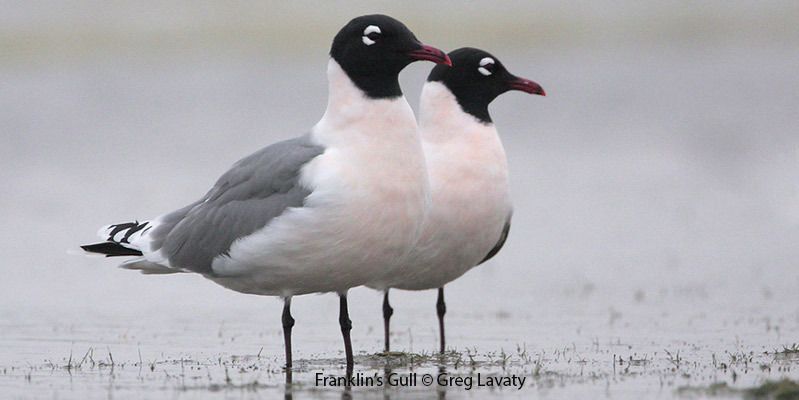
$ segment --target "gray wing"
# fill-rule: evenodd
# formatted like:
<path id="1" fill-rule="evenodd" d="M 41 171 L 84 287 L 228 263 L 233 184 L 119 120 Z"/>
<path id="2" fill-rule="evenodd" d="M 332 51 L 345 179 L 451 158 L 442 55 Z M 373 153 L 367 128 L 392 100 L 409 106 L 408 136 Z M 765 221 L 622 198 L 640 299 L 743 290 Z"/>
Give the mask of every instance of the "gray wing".
<path id="1" fill-rule="evenodd" d="M 301 207 L 310 191 L 299 184 L 300 169 L 315 157 L 323 153 L 324 148 L 311 142 L 308 135 L 273 144 L 239 161 L 217 181 L 213 188 L 200 200 L 188 206 L 164 216 L 161 223 L 153 232 L 152 250 L 163 250 L 172 267 L 205 274 L 211 273 L 211 263 L 214 258 L 228 252 L 232 243 L 237 239 L 251 234 L 265 226 L 273 219 L 292 207 Z"/>
<path id="2" fill-rule="evenodd" d="M 500 237 L 498 241 L 495 245 L 489 252 L 486 256 L 478 265 L 479 265 L 487 261 L 496 255 L 501 249 L 504 245 L 506 241 L 508 236 L 511 223 L 511 215 L 509 215 L 507 220 L 500 235 Z"/>

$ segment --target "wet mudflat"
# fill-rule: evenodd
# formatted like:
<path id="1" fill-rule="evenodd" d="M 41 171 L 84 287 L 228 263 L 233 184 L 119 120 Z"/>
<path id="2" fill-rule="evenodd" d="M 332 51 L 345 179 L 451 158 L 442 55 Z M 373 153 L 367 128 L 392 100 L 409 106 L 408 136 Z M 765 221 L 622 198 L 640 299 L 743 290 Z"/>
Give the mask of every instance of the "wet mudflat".
<path id="1" fill-rule="evenodd" d="M 488 396 L 526 398 L 532 394 L 543 397 L 704 398 L 710 394 L 724 398 L 740 398 L 765 383 L 798 378 L 799 350 L 791 343 L 799 324 L 795 310 L 782 313 L 781 308 L 765 298 L 758 307 L 715 304 L 702 294 L 667 294 L 626 307 L 607 305 L 599 293 L 583 294 L 571 305 L 540 304 L 542 309 L 514 310 L 495 305 L 497 312 L 479 313 L 464 311 L 453 302 L 450 322 L 450 348 L 443 356 L 436 354 L 434 324 L 413 323 L 405 330 L 399 322 L 392 342 L 397 352 L 382 355 L 377 314 L 366 304 L 379 304 L 379 294 L 354 290 L 352 297 L 362 300 L 352 314 L 364 317 L 355 327 L 356 368 L 351 388 L 341 387 L 344 374 L 343 355 L 333 312 L 326 321 L 297 320 L 294 383 L 287 389 L 282 368 L 282 338 L 278 323 L 264 314 L 249 318 L 242 312 L 216 318 L 199 311 L 196 319 L 188 315 L 121 318 L 107 315 L 101 319 L 48 317 L 47 322 L 21 325 L 7 315 L 2 322 L 3 361 L 0 382 L 4 392 L 16 398 L 52 397 L 61 398 L 147 398 L 152 396 L 180 398 L 256 398 L 267 394 L 322 398 L 428 398 L 432 393 L 447 398 L 483 398 Z M 500 388 L 487 386 L 490 379 L 507 378 Z M 419 309 L 418 319 L 434 322 L 434 317 L 425 317 Z"/>

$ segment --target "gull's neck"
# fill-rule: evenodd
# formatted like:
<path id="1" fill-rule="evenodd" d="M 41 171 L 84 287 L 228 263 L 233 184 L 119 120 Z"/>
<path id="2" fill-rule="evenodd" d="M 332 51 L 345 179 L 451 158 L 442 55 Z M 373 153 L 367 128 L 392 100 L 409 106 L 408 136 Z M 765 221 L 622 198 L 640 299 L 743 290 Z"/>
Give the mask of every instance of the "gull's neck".
<path id="1" fill-rule="evenodd" d="M 483 122 L 474 116 L 464 111 L 451 91 L 441 82 L 429 81 L 423 87 L 420 100 L 420 112 L 419 123 L 421 138 L 424 142 L 437 143 L 452 141 L 473 141 L 476 135 L 482 137 L 477 139 L 489 139 L 485 136 L 498 137 L 494 124 Z"/>
<path id="2" fill-rule="evenodd" d="M 416 123 L 413 113 L 404 96 L 400 96 L 388 98 L 370 98 L 361 89 L 356 86 L 347 74 L 334 59 L 330 59 L 327 67 L 328 87 L 329 92 L 327 108 L 322 118 L 313 129 L 314 135 L 320 137 L 337 136 L 329 139 L 342 139 L 342 136 L 387 135 L 397 132 L 406 135 L 416 135 Z"/>

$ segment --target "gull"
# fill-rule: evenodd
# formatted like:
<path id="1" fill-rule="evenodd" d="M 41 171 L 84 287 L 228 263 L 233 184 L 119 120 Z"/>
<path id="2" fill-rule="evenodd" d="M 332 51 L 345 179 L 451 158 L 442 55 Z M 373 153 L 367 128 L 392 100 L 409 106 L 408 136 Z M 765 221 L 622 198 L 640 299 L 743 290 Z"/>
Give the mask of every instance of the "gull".
<path id="1" fill-rule="evenodd" d="M 397 75 L 409 64 L 420 59 L 452 65 L 443 51 L 422 44 L 403 23 L 385 15 L 368 15 L 354 18 L 334 36 L 327 67 L 328 101 L 325 113 L 309 133 L 268 146 L 236 162 L 199 201 L 144 222 L 117 223 L 99 229 L 103 242 L 82 246 L 85 251 L 113 256 L 134 256 L 120 266 L 150 274 L 185 272 L 199 274 L 222 286 L 242 293 L 281 297 L 284 302 L 282 321 L 284 333 L 287 381 L 291 373 L 291 330 L 295 322 L 290 312 L 291 296 L 313 293 L 337 292 L 340 304 L 339 321 L 344 341 L 348 376 L 352 372 L 353 362 L 347 301 L 347 290 L 365 283 L 369 277 L 404 256 L 416 242 L 429 202 L 428 181 L 415 117 L 400 88 Z"/>
<path id="2" fill-rule="evenodd" d="M 476 48 L 462 48 L 448 53 L 453 63 L 452 68 L 434 67 L 423 87 L 420 103 L 419 128 L 430 181 L 431 206 L 424 223 L 419 241 L 402 265 L 387 267 L 382 275 L 370 280 L 366 286 L 384 291 L 383 307 L 385 352 L 390 350 L 389 325 L 393 310 L 389 302 L 389 289 L 417 290 L 438 289 L 436 308 L 439 321 L 440 353 L 445 352 L 444 317 L 446 309 L 443 286 L 495 256 L 503 246 L 509 233 L 512 211 L 509 189 L 507 160 L 503 146 L 488 111 L 488 106 L 498 95 L 514 90 L 545 96 L 543 88 L 535 82 L 512 75 L 495 56 Z"/>

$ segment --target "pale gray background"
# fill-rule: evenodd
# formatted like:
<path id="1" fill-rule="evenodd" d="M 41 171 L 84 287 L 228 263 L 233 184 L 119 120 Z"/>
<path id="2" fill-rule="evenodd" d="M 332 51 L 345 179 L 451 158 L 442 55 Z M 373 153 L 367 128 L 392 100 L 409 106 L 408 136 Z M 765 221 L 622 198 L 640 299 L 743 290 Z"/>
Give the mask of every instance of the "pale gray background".
<path id="1" fill-rule="evenodd" d="M 707 339 L 736 337 L 729 320 L 774 321 L 795 326 L 799 321 L 799 74 L 799 3 L 793 1 L 563 2 L 349 2 L 325 7 L 312 3 L 207 1 L 69 2 L 0 1 L 0 319 L 0 363 L 4 366 L 32 364 L 107 345 L 106 333 L 120 346 L 131 345 L 131 361 L 142 341 L 123 339 L 130 326 L 169 337 L 172 330 L 215 338 L 222 325 L 239 326 L 252 345 L 238 353 L 255 354 L 262 345 L 276 360 L 282 357 L 278 301 L 230 292 L 194 275 L 151 277 L 117 269 L 112 261 L 67 255 L 67 250 L 94 240 L 97 227 L 107 223 L 149 218 L 196 200 L 234 161 L 267 144 L 304 133 L 320 118 L 326 103 L 325 65 L 331 37 L 351 16 L 380 11 L 404 21 L 423 41 L 447 50 L 467 45 L 491 50 L 513 73 L 538 81 L 548 92 L 546 99 L 509 92 L 490 107 L 508 152 L 515 206 L 514 223 L 506 247 L 496 258 L 448 286 L 451 345 L 489 351 L 520 343 L 553 349 L 637 331 L 646 343 L 657 319 L 675 331 L 663 340 L 695 328 Z M 295 300 L 297 358 L 340 357 L 334 296 L 305 296 Z M 434 292 L 395 294 L 396 348 L 418 351 L 436 349 Z M 356 350 L 371 353 L 381 350 L 379 294 L 359 288 L 351 293 Z M 402 75 L 403 88 L 413 108 L 430 64 L 414 63 Z M 751 345 L 766 347 L 799 341 L 796 329 L 775 335 L 766 330 Z M 145 350 L 155 354 L 171 350 L 172 342 L 152 339 Z M 694 322 L 696 313 L 729 319 Z M 614 323 L 616 314 L 630 319 L 621 332 Z M 76 394 L 55 385 L 42 393 Z M 578 330 L 588 320 L 598 321 L 594 331 Z M 63 329 L 91 332 L 64 338 Z M 554 323 L 572 321 L 576 327 L 560 330 Z"/>

